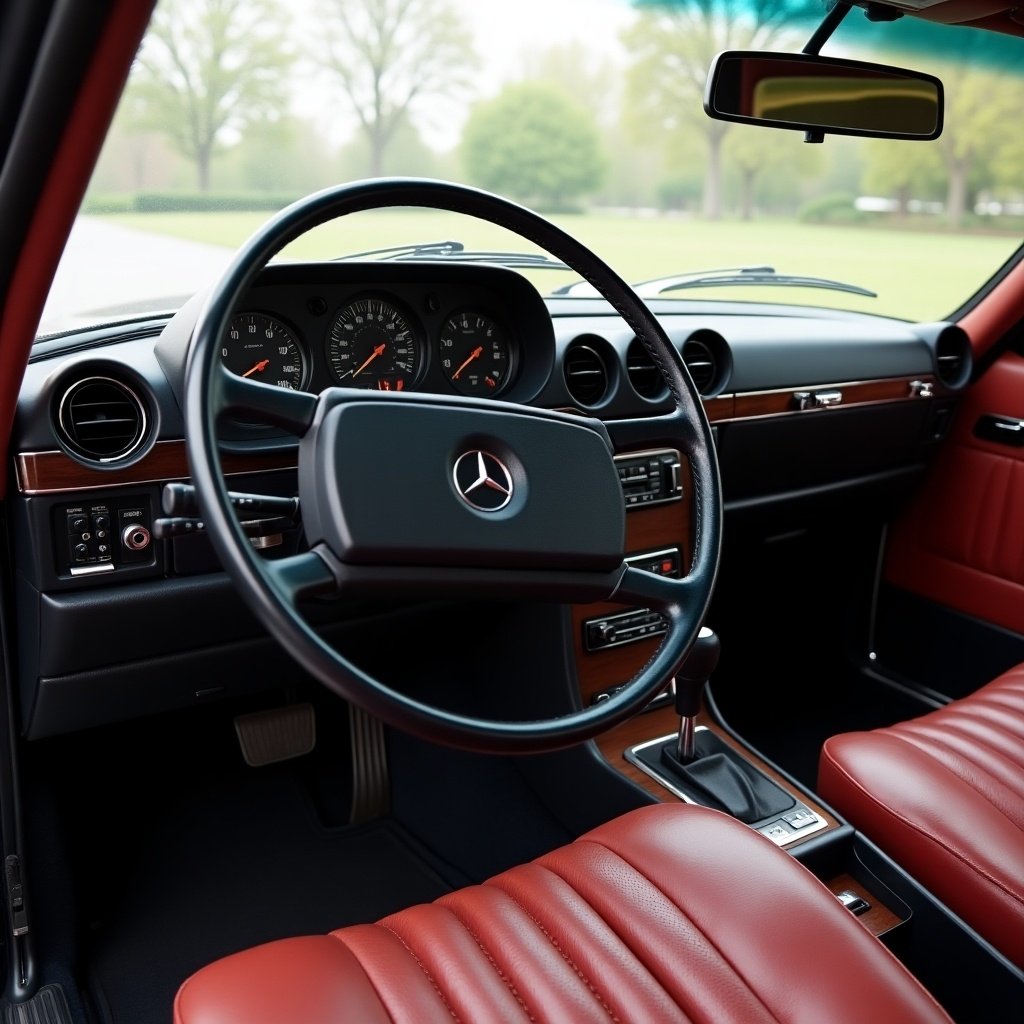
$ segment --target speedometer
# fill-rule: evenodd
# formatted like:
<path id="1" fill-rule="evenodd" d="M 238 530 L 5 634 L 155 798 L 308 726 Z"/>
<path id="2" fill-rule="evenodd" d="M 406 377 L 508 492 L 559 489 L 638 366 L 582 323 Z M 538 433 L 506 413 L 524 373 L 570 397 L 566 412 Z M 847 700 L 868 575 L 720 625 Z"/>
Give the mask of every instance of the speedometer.
<path id="1" fill-rule="evenodd" d="M 392 299 L 375 296 L 366 296 L 351 301 L 337 312 L 329 331 L 326 346 L 327 361 L 335 380 L 345 386 L 383 390 L 407 390 L 414 384 L 421 367 L 421 342 L 411 314 L 405 313 Z"/>
<path id="2" fill-rule="evenodd" d="M 299 390 L 305 385 L 307 371 L 306 362 L 295 333 L 282 320 L 262 313 L 246 312 L 232 316 L 227 334 L 222 343 L 221 358 L 227 369 L 238 375 L 280 387 Z"/>

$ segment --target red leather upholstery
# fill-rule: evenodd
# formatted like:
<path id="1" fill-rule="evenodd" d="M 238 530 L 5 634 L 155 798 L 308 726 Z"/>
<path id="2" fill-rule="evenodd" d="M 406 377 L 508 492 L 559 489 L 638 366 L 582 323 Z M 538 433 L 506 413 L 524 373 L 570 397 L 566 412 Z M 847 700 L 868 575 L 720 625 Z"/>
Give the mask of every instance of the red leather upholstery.
<path id="1" fill-rule="evenodd" d="M 948 1021 L 946 1015 L 882 944 L 870 935 L 806 869 L 757 833 L 724 814 L 698 807 L 666 804 L 642 808 L 595 830 L 570 845 L 469 888 L 371 924 L 345 928 L 328 936 L 286 939 L 231 956 L 198 972 L 181 987 L 175 1005 L 175 1024 L 323 1024 L 343 1022 L 426 1022 L 612 1021 L 842 1024 L 869 1021 Z"/>
<path id="2" fill-rule="evenodd" d="M 835 736 L 825 742 L 819 765 L 819 793 L 1015 964 L 1024 967 L 1024 664 L 967 697 L 921 717 L 886 729 Z"/>

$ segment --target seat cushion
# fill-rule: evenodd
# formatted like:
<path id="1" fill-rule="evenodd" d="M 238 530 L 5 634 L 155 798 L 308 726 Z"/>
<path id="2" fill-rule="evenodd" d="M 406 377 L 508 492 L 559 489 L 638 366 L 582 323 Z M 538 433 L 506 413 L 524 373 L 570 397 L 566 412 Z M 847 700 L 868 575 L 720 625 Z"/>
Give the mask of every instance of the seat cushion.
<path id="1" fill-rule="evenodd" d="M 916 719 L 887 728 L 837 735 L 825 741 L 819 765 L 819 791 L 822 797 L 905 868 L 976 931 L 1018 966 L 1024 967 L 1024 666 L 1018 666 L 969 696 Z"/>
<path id="2" fill-rule="evenodd" d="M 230 956 L 201 970 L 181 986 L 175 1005 L 175 1024 L 323 1024 L 342 1022 L 474 1022 L 556 1021 L 707 1022 L 839 1024 L 868 1021 L 949 1021 L 945 1014 L 901 964 L 807 870 L 764 837 L 720 812 L 692 806 L 666 804 L 642 808 L 596 829 L 570 845 L 473 886 L 369 924 L 345 928 L 326 936 L 285 939 Z"/>

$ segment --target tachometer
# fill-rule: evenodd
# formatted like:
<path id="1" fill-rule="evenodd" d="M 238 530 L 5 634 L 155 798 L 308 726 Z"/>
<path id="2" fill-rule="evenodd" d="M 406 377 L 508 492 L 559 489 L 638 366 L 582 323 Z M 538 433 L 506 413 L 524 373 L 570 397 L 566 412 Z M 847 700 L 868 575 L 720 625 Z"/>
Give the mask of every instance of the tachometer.
<path id="1" fill-rule="evenodd" d="M 262 313 L 247 312 L 233 315 L 221 349 L 222 360 L 227 369 L 243 377 L 294 390 L 300 390 L 306 382 L 307 368 L 302 349 L 293 330 L 279 319 Z"/>
<path id="2" fill-rule="evenodd" d="M 421 366 L 421 343 L 411 315 L 406 313 L 392 300 L 375 296 L 367 296 L 353 300 L 338 311 L 329 330 L 326 346 L 328 364 L 336 381 L 345 386 L 383 390 L 407 390 L 414 384 Z"/>
<path id="3" fill-rule="evenodd" d="M 503 330 L 492 317 L 473 311 L 463 311 L 450 316 L 443 325 L 439 337 L 439 355 L 442 370 L 456 390 L 467 395 L 496 395 L 507 385 L 511 375 L 512 350 Z"/>

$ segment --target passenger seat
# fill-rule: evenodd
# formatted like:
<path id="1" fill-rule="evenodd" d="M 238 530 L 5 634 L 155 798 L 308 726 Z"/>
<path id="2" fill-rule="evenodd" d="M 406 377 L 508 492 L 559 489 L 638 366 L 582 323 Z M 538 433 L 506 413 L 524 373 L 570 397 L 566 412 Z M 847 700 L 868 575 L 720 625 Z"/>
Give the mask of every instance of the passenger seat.
<path id="1" fill-rule="evenodd" d="M 818 788 L 822 797 L 1017 966 L 1024 968 L 1024 663 L 1007 672 L 969 696 L 913 720 L 877 730 L 836 735 L 825 741 L 819 763 Z"/>

